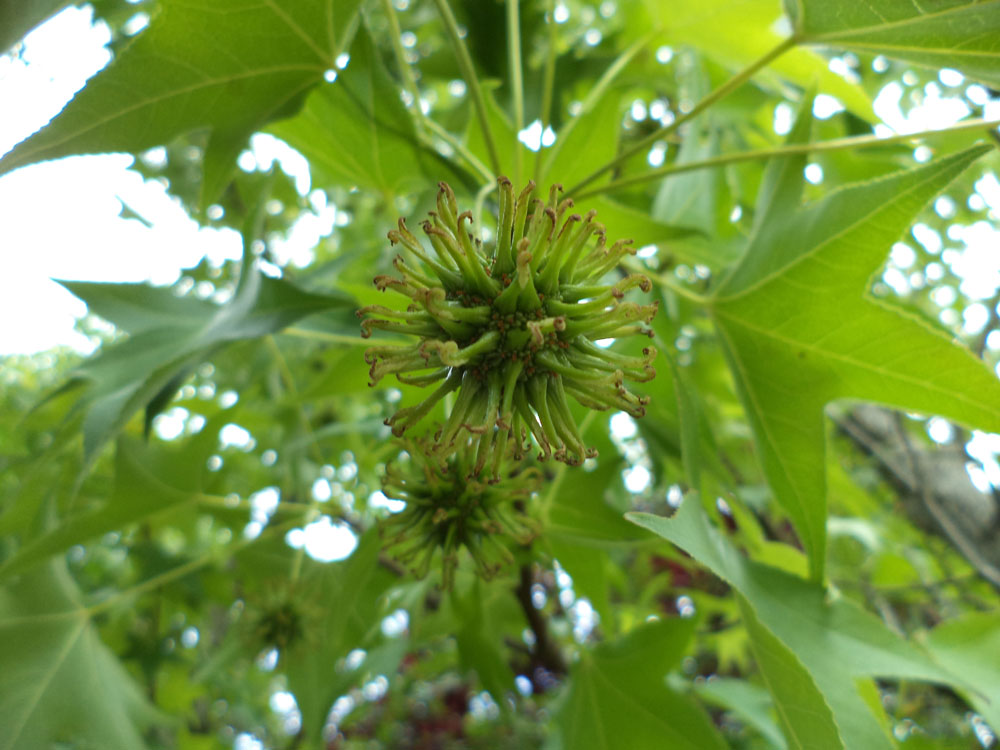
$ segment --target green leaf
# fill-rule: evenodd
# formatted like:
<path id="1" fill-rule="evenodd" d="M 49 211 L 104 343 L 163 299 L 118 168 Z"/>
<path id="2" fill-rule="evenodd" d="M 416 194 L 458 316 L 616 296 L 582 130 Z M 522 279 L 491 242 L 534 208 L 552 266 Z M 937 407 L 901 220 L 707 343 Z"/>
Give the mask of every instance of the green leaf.
<path id="1" fill-rule="evenodd" d="M 840 46 L 868 54 L 881 54 L 936 69 L 944 67 L 958 69 L 966 75 L 995 87 L 1000 83 L 1000 0 L 945 0 L 927 5 L 904 0 L 881 0 L 877 3 L 831 3 L 824 0 L 785 0 L 790 14 L 795 19 L 798 32 L 805 43 Z"/>
<path id="2" fill-rule="evenodd" d="M 170 287 L 155 287 L 139 283 L 104 283 L 69 281 L 59 281 L 59 283 L 87 304 L 88 312 L 103 318 L 121 330 L 134 335 L 142 332 L 170 327 L 180 323 L 199 325 L 218 309 L 212 303 L 192 297 L 180 298 Z"/>
<path id="3" fill-rule="evenodd" d="M 693 249 L 697 247 L 683 240 L 699 236 L 697 230 L 652 218 L 650 214 L 604 197 L 593 197 L 587 199 L 573 209 L 581 213 L 593 209 L 597 211 L 596 220 L 605 226 L 606 234 L 610 242 L 620 239 L 631 239 L 637 249 L 647 245 L 660 244 L 667 244 L 671 252 L 683 262 L 700 263 L 715 256 Z"/>
<path id="4" fill-rule="evenodd" d="M 602 644 L 590 652 L 582 652 L 580 660 L 572 669 L 564 701 L 554 718 L 562 736 L 562 746 L 567 749 L 584 748 L 596 750 L 627 748 L 638 750 L 661 748 L 703 750 L 727 747 L 704 712 L 691 698 L 674 692 L 665 683 L 666 674 L 681 658 L 693 634 L 693 620 L 673 619 L 644 623 L 616 642 Z"/>
<path id="5" fill-rule="evenodd" d="M 207 358 L 218 348 L 234 341 L 275 333 L 306 315 L 336 308 L 353 306 L 353 299 L 343 294 L 320 295 L 302 291 L 287 281 L 269 278 L 253 268 L 245 274 L 234 297 L 224 306 L 209 306 L 197 299 L 171 300 L 165 292 L 144 285 L 90 284 L 66 284 L 68 289 L 136 331 L 130 338 L 106 350 L 80 367 L 76 375 L 90 386 L 84 399 L 86 404 L 84 427 L 85 463 L 89 463 L 101 446 L 118 432 L 137 411 L 145 407 L 181 373 Z M 150 310 L 141 310 L 141 304 L 148 291 L 151 302 Z"/>
<path id="6" fill-rule="evenodd" d="M 208 128 L 212 133 L 206 164 L 212 170 L 205 178 L 216 195 L 225 184 L 224 175 L 231 171 L 233 159 L 219 159 L 221 152 L 234 157 L 248 136 L 276 117 L 286 115 L 309 88 L 321 81 L 326 70 L 332 70 L 352 27 L 359 0 L 316 0 L 292 4 L 246 0 L 219 0 L 210 4 L 164 2 L 148 28 L 103 71 L 94 77 L 48 126 L 16 147 L 0 161 L 0 173 L 35 162 L 76 154 L 116 151 L 138 152 L 199 128 Z M 207 204 L 216 196 L 205 195 Z"/>
<path id="7" fill-rule="evenodd" d="M 855 398 L 943 416 L 988 430 L 1000 430 L 1000 384 L 992 373 L 969 352 L 914 318 L 863 295 L 873 272 L 884 262 L 886 251 L 937 193 L 989 149 L 983 145 L 919 168 L 839 190 L 756 235 L 752 250 L 715 291 L 711 311 L 753 431 L 761 461 L 776 499 L 790 515 L 808 553 L 814 577 L 821 578 L 824 562 L 826 524 L 823 407 L 834 399 Z"/>
<path id="8" fill-rule="evenodd" d="M 349 558 L 343 562 L 325 564 L 307 561 L 301 583 L 301 598 L 317 605 L 323 615 L 315 626 L 316 641 L 300 641 L 287 651 L 285 665 L 289 689 L 295 694 L 302 716 L 302 726 L 306 736 L 318 741 L 330 709 L 335 699 L 355 681 L 356 675 L 335 672 L 336 662 L 354 648 L 365 648 L 372 637 L 378 633 L 383 612 L 382 594 L 394 581 L 394 577 L 378 563 L 379 539 L 375 532 L 371 531 L 359 540 L 358 546 Z"/>
<path id="9" fill-rule="evenodd" d="M 515 179 L 515 162 L 519 157 L 524 165 L 533 163 L 535 156 L 518 138 L 518 134 L 506 112 L 496 101 L 493 91 L 495 84 L 489 84 L 483 88 L 483 96 L 485 101 L 487 117 L 500 165 L 500 172 L 511 180 Z M 478 119 L 470 116 L 465 135 L 467 148 L 485 165 L 490 164 L 491 157 Z M 515 186 L 518 193 L 527 183 L 527 174 L 521 178 L 524 185 Z M 547 187 L 542 180 L 543 191 L 547 196 Z M 473 105 L 470 99 L 469 105 L 470 111 Z"/>
<path id="10" fill-rule="evenodd" d="M 67 0 L 8 0 L 0 4 L 0 53 L 5 52 L 36 26 L 69 4 Z"/>
<path id="11" fill-rule="evenodd" d="M 782 733 L 770 715 L 773 705 L 770 695 L 766 689 L 741 679 L 713 675 L 708 680 L 696 682 L 694 692 L 705 701 L 729 710 L 742 721 L 757 731 L 775 750 L 785 750 L 786 744 Z"/>
<path id="12" fill-rule="evenodd" d="M 310 95 L 300 113 L 293 118 L 275 123 L 267 129 L 294 147 L 309 159 L 314 181 L 322 186 L 360 187 L 380 191 L 385 197 L 418 192 L 442 179 L 454 179 L 455 171 L 443 158 L 419 144 L 411 116 L 400 99 L 398 88 L 387 73 L 369 33 L 365 30 L 357 35 L 351 48 L 349 67 L 338 73 L 336 81 L 323 84 Z"/>
<path id="13" fill-rule="evenodd" d="M 120 440 L 116 454 L 114 491 L 109 499 L 99 507 L 62 520 L 53 530 L 31 541 L 0 566 L 0 580 L 26 569 L 32 565 L 67 549 L 72 545 L 84 542 L 107 532 L 171 510 L 184 503 L 195 501 L 198 496 L 191 487 L 182 489 L 174 485 L 192 470 L 191 457 L 186 454 L 170 456 L 173 460 L 163 461 L 167 456 L 161 451 L 158 455 L 133 440 Z"/>
<path id="14" fill-rule="evenodd" d="M 605 432 L 595 429 L 584 436 L 588 443 L 598 449 L 600 460 L 592 472 L 560 470 L 560 476 L 549 488 L 542 512 L 546 538 L 550 540 L 593 548 L 613 549 L 631 545 L 642 536 L 636 534 L 634 528 L 623 520 L 621 512 L 614 509 L 606 500 L 611 487 L 623 465 L 621 459 L 615 460 L 616 449 Z"/>
<path id="15" fill-rule="evenodd" d="M 796 654 L 771 633 L 757 618 L 752 607 L 740 598 L 741 611 L 758 665 L 772 695 L 781 726 L 791 748 L 815 750 L 844 750 L 845 746 L 836 725 L 829 706 L 809 673 Z"/>
<path id="16" fill-rule="evenodd" d="M 593 170 L 593 165 L 608 162 L 615 156 L 620 135 L 622 117 L 621 92 L 611 89 L 595 102 L 589 112 L 580 112 L 563 127 L 556 142 L 543 152 L 542 187 L 551 182 L 558 182 L 568 188 L 586 177 Z"/>
<path id="17" fill-rule="evenodd" d="M 995 732 L 1000 726 L 1000 613 L 993 611 L 968 613 L 957 619 L 943 623 L 930 631 L 925 640 L 931 656 L 944 667 L 962 675 L 972 689 L 959 688 L 959 692 L 983 717 Z"/>
<path id="18" fill-rule="evenodd" d="M 858 689 L 858 680 L 870 677 L 912 679 L 964 686 L 962 680 L 933 662 L 926 654 L 888 630 L 879 620 L 847 600 L 830 597 L 820 586 L 779 570 L 747 560 L 730 542 L 709 526 L 702 507 L 692 495 L 670 519 L 643 513 L 629 513 L 626 518 L 677 545 L 736 589 L 745 599 L 744 616 L 764 673 L 770 684 L 778 711 L 792 730 L 788 737 L 791 748 L 807 737 L 811 727 L 829 726 L 809 688 L 808 676 L 825 699 L 846 748 L 888 748 L 892 745 Z M 837 747 L 831 734 L 825 746 Z M 798 690 L 789 690 L 786 681 L 799 686 Z M 798 668 L 798 662 L 809 672 L 805 676 Z"/>
<path id="19" fill-rule="evenodd" d="M 506 654 L 500 650 L 503 640 L 500 624 L 508 610 L 516 605 L 508 589 L 486 585 L 476 577 L 467 591 L 461 592 L 456 589 L 450 599 L 454 615 L 455 628 L 454 635 L 462 665 L 475 671 L 484 687 L 491 693 L 498 704 L 505 707 L 505 695 L 513 688 L 515 676 L 506 659 Z M 518 619 L 523 622 L 518 611 Z"/>
<path id="20" fill-rule="evenodd" d="M 35 750 L 66 745 L 94 747 L 110 750 L 138 750 L 145 747 L 141 730 L 153 713 L 121 664 L 100 640 L 86 609 L 81 606 L 77 589 L 62 563 L 55 563 L 22 577 L 13 585 L 0 590 L 0 722 L 0 750 Z"/>
<path id="21" fill-rule="evenodd" d="M 663 3 L 647 0 L 651 13 L 665 30 L 664 37 L 667 44 L 694 45 L 703 52 L 734 71 L 741 70 L 779 45 L 785 36 L 775 30 L 781 17 L 779 4 L 767 0 L 703 0 L 697 3 Z M 860 86 L 850 83 L 829 70 L 826 58 L 807 49 L 795 48 L 784 53 L 756 77 L 776 87 L 783 79 L 804 89 L 818 82 L 819 91 L 836 97 L 853 113 L 867 120 L 875 119 L 869 99 Z"/>

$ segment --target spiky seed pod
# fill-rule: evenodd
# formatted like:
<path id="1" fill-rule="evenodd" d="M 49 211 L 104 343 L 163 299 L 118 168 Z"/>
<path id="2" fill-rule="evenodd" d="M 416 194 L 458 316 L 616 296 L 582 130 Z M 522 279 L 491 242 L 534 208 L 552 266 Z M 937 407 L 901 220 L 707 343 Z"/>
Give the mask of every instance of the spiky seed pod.
<path id="1" fill-rule="evenodd" d="M 480 576 L 488 579 L 514 560 L 506 542 L 526 545 L 538 532 L 538 525 L 525 513 L 526 502 L 541 483 L 541 474 L 537 469 L 518 466 L 505 475 L 502 486 L 467 478 L 474 455 L 472 451 L 456 451 L 443 467 L 426 440 L 405 440 L 408 458 L 389 463 L 383 481 L 383 491 L 386 496 L 407 503 L 404 510 L 383 520 L 378 527 L 387 552 L 421 579 L 428 573 L 436 551 L 441 550 L 442 586 L 450 590 L 462 550 L 467 550 Z"/>
<path id="2" fill-rule="evenodd" d="M 247 610 L 244 620 L 249 627 L 248 638 L 255 647 L 264 646 L 282 651 L 309 638 L 309 634 L 322 615 L 322 611 L 312 599 L 288 585 L 287 581 L 275 581 L 260 592 L 247 597 Z"/>
<path id="3" fill-rule="evenodd" d="M 365 338 L 377 329 L 417 336 L 413 345 L 372 347 L 366 351 L 372 386 L 389 373 L 408 384 L 437 387 L 422 403 L 398 411 L 386 422 L 398 437 L 415 424 L 448 394 L 457 391 L 454 406 L 433 447 L 443 461 L 470 433 L 476 458 L 472 475 L 485 471 L 496 481 L 497 468 L 510 440 L 518 452 L 530 437 L 538 444 L 542 461 L 550 456 L 573 465 L 597 453 L 585 445 L 569 408 L 569 396 L 591 409 L 615 408 L 641 418 L 647 399 L 630 392 L 623 382 L 652 380 L 655 348 L 644 348 L 642 357 L 629 357 L 595 345 L 596 340 L 653 333 L 642 325 L 653 319 L 658 305 L 622 301 L 625 293 L 636 287 L 648 293 L 651 281 L 636 273 L 609 285 L 602 281 L 632 250 L 628 239 L 607 246 L 603 226 L 594 221 L 595 210 L 582 217 L 572 212 L 572 199 L 559 200 L 561 185 L 551 187 L 547 203 L 531 199 L 534 182 L 516 196 L 510 180 L 500 177 L 497 242 L 486 247 L 469 232 L 471 213 L 459 213 L 454 192 L 441 182 L 436 211 L 421 226 L 434 251 L 427 251 L 401 218 L 388 239 L 408 252 L 393 261 L 400 276 L 376 276 L 374 285 L 381 290 L 391 289 L 411 300 L 405 311 L 374 304 L 358 311 Z"/>

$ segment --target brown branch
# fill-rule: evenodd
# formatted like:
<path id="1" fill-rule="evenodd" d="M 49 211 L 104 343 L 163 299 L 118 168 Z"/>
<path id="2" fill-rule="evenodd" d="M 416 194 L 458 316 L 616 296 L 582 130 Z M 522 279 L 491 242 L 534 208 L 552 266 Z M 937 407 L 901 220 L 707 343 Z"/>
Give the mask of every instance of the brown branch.
<path id="1" fill-rule="evenodd" d="M 534 581 L 530 564 L 525 564 L 520 567 L 519 583 L 513 590 L 535 637 L 533 652 L 534 659 L 552 673 L 560 676 L 566 674 L 568 670 L 568 665 L 558 645 L 551 637 L 547 621 L 540 611 L 535 607 L 532 601 L 531 591 Z"/>

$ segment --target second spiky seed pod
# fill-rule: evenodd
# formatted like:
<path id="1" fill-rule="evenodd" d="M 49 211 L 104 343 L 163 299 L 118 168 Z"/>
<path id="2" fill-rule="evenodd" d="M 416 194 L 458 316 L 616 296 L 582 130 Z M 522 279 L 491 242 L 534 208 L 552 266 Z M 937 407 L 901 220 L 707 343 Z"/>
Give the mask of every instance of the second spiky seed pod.
<path id="1" fill-rule="evenodd" d="M 372 347 L 366 352 L 372 386 L 389 373 L 405 383 L 437 388 L 419 404 L 400 410 L 387 421 L 397 436 L 413 426 L 449 393 L 458 392 L 452 409 L 436 438 L 434 449 L 442 459 L 455 450 L 463 430 L 471 434 L 475 456 L 471 475 L 486 470 L 494 480 L 509 440 L 517 457 L 530 435 L 540 448 L 540 456 L 577 464 L 596 452 L 585 445 L 569 408 L 569 396 L 591 409 L 617 408 L 639 418 L 647 400 L 629 391 L 624 382 L 652 379 L 655 349 L 646 347 L 641 357 L 630 357 L 596 345 L 596 340 L 653 334 L 646 326 L 656 314 L 657 303 L 643 305 L 622 300 L 626 292 L 636 287 L 649 292 L 650 281 L 635 273 L 609 285 L 602 281 L 631 250 L 629 239 L 607 246 L 603 226 L 594 221 L 595 210 L 583 216 L 571 212 L 572 200 L 559 200 L 560 185 L 551 187 L 547 202 L 532 200 L 533 182 L 516 197 L 510 180 L 500 177 L 497 241 L 487 248 L 470 233 L 471 212 L 459 213 L 454 192 L 441 182 L 436 211 L 421 225 L 434 250 L 429 253 L 401 219 L 388 238 L 408 251 L 412 257 L 397 256 L 393 264 L 401 276 L 377 276 L 374 283 L 380 290 L 394 289 L 412 301 L 404 311 L 374 304 L 359 311 L 364 337 L 376 329 L 417 336 L 413 345 Z"/>

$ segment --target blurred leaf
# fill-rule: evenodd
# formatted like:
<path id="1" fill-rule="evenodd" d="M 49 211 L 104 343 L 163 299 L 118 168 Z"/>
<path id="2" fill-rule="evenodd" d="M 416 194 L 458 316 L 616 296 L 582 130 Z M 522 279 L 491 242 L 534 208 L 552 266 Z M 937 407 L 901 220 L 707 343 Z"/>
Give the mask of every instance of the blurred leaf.
<path id="1" fill-rule="evenodd" d="M 984 145 L 878 181 L 843 188 L 756 235 L 741 263 L 716 289 L 712 302 L 713 316 L 755 435 L 760 458 L 775 496 L 791 517 L 809 555 L 814 577 L 821 578 L 824 563 L 826 523 L 823 406 L 837 398 L 856 398 L 944 416 L 986 429 L 1000 429 L 1000 384 L 986 366 L 943 334 L 862 295 L 873 272 L 883 263 L 887 251 L 923 207 L 953 179 L 989 149 Z"/>
<path id="2" fill-rule="evenodd" d="M 716 675 L 707 680 L 695 683 L 694 692 L 705 701 L 729 710 L 742 721 L 754 729 L 776 750 L 784 750 L 787 746 L 783 736 L 771 716 L 773 705 L 768 690 L 744 680 Z"/>
<path id="3" fill-rule="evenodd" d="M 302 716 L 302 725 L 306 738 L 318 741 L 333 701 L 356 681 L 357 675 L 335 671 L 336 663 L 354 648 L 366 648 L 369 639 L 379 632 L 383 607 L 381 595 L 396 578 L 378 563 L 379 542 L 376 532 L 370 531 L 360 539 L 357 547 L 346 561 L 330 563 L 305 562 L 300 595 L 303 601 L 310 602 L 319 613 L 319 620 L 311 631 L 315 633 L 316 641 L 300 641 L 288 649 L 284 662 L 289 689 L 296 697 Z"/>
<path id="4" fill-rule="evenodd" d="M 253 269 L 246 273 L 233 298 L 222 306 L 209 306 L 197 299 L 177 299 L 165 291 L 141 285 L 93 284 L 65 283 L 68 289 L 136 331 L 130 338 L 105 350 L 79 368 L 76 376 L 90 385 L 84 398 L 87 411 L 83 427 L 86 462 L 92 460 L 97 450 L 124 426 L 134 413 L 149 404 L 177 375 L 207 358 L 220 347 L 231 342 L 277 332 L 304 316 L 334 308 L 352 306 L 352 299 L 342 294 L 317 295 L 300 290 L 287 281 L 270 278 Z M 150 311 L 142 308 L 147 292 L 151 302 Z"/>
<path id="5" fill-rule="evenodd" d="M 513 688 L 515 676 L 500 648 L 503 642 L 500 626 L 502 610 L 514 606 L 514 600 L 506 589 L 485 585 L 476 577 L 466 592 L 455 591 L 450 599 L 455 618 L 455 628 L 454 635 L 461 663 L 464 667 L 474 669 L 483 686 L 492 694 L 497 703 L 505 708 L 505 695 Z"/>
<path id="6" fill-rule="evenodd" d="M 519 139 L 512 123 L 505 110 L 497 103 L 491 87 L 488 82 L 483 91 L 486 107 L 487 118 L 500 163 L 500 173 L 513 181 L 515 177 L 515 159 L 520 158 L 525 166 L 533 163 L 534 155 Z M 476 117 L 470 117 L 466 130 L 465 140 L 469 151 L 478 158 L 483 165 L 489 165 L 491 161 L 479 121 Z M 522 176 L 523 185 L 515 186 L 517 193 L 527 184 L 527 177 Z M 540 185 L 547 196 L 547 186 Z M 471 98 L 468 106 L 472 107 Z"/>
<path id="7" fill-rule="evenodd" d="M 590 652 L 584 652 L 571 672 L 564 701 L 554 718 L 562 736 L 562 746 L 567 749 L 586 748 L 596 750 L 626 748 L 669 748 L 698 750 L 723 749 L 726 745 L 705 714 L 691 698 L 676 693 L 666 686 L 666 672 L 679 662 L 693 634 L 694 623 L 690 620 L 673 619 L 644 623 L 616 642 L 602 644 Z"/>
<path id="8" fill-rule="evenodd" d="M 177 488 L 194 469 L 203 465 L 204 461 L 195 463 L 185 454 L 173 456 L 174 461 L 164 462 L 162 452 L 158 455 L 131 440 L 121 439 L 118 445 L 115 466 L 115 487 L 112 496 L 100 507 L 62 519 L 55 528 L 24 546 L 12 557 L 0 565 L 0 580 L 22 571 L 53 555 L 105 533 L 168 511 L 181 504 L 194 501 L 198 496 L 193 487 Z"/>
<path id="9" fill-rule="evenodd" d="M 945 668 L 960 674 L 970 687 L 959 690 L 968 703 L 978 711 L 995 732 L 1000 726 L 1000 612 L 967 613 L 959 618 L 943 623 L 930 631 L 925 640 L 928 649 L 932 657 Z"/>
<path id="10" fill-rule="evenodd" d="M 842 46 L 862 53 L 880 54 L 934 68 L 956 68 L 967 76 L 995 87 L 1000 86 L 1000 47 L 996 44 L 1000 33 L 1000 0 L 948 0 L 925 7 L 907 0 L 882 0 L 876 4 L 858 3 L 831 3 L 824 0 L 784 0 L 789 14 L 795 21 L 797 30 L 804 43 Z"/>
<path id="11" fill-rule="evenodd" d="M 101 642 L 75 587 L 62 563 L 55 563 L 24 576 L 0 591 L 0 723 L 0 750 L 36 750 L 68 744 L 114 750 L 139 750 L 146 747 L 141 729 L 154 715 L 140 691 L 114 655 Z"/>
<path id="12" fill-rule="evenodd" d="M 594 103 L 589 111 L 582 110 L 562 128 L 555 143 L 543 153 L 542 186 L 550 182 L 558 182 L 568 188 L 586 177 L 592 170 L 594 164 L 601 164 L 611 160 L 616 154 L 622 117 L 621 93 L 613 88 Z"/>

